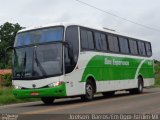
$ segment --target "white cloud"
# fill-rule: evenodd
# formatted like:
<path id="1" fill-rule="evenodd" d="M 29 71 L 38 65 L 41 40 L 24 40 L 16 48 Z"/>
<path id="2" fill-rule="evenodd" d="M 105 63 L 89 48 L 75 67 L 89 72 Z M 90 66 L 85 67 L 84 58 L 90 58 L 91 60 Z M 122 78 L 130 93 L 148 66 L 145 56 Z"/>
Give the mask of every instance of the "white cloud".
<path id="1" fill-rule="evenodd" d="M 55 22 L 60 22 L 64 21 L 69 22 L 69 21 L 73 22 L 77 22 L 94 25 L 100 25 L 103 27 L 107 27 L 118 31 L 124 33 L 126 33 L 139 38 L 148 40 L 152 42 L 153 50 L 156 55 L 160 58 L 159 37 L 160 32 L 158 32 L 141 27 L 122 20 L 106 14 L 89 7 L 83 5 L 79 3 L 74 0 L 0 0 L 0 25 L 7 21 L 14 23 L 18 23 L 24 26 L 29 27 L 29 26 L 45 24 Z M 159 15 L 160 7 L 160 1 L 158 0 L 103 0 L 82 0 L 104 10 L 106 10 L 115 14 L 131 20 L 136 21 L 142 24 L 152 27 L 156 28 L 160 28 L 160 13 Z"/>

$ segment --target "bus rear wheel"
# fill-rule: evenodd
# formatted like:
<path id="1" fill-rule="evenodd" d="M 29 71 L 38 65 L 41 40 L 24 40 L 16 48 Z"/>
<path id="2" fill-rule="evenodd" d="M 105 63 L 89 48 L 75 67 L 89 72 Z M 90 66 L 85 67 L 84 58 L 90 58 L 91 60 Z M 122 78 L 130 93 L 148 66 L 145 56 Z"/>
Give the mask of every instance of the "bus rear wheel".
<path id="1" fill-rule="evenodd" d="M 131 94 L 139 94 L 143 93 L 143 86 L 144 88 L 143 78 L 142 77 L 138 77 L 138 88 L 132 89 L 130 91 Z"/>
<path id="2" fill-rule="evenodd" d="M 81 100 L 84 101 L 89 101 L 93 100 L 94 96 L 94 90 L 95 92 L 94 87 L 94 86 L 92 82 L 92 81 L 89 80 L 86 84 L 85 89 L 86 92 L 85 95 L 81 96 Z"/>
<path id="3" fill-rule="evenodd" d="M 41 99 L 44 104 L 49 105 L 53 104 L 53 103 L 55 99 L 52 97 L 42 97 Z"/>

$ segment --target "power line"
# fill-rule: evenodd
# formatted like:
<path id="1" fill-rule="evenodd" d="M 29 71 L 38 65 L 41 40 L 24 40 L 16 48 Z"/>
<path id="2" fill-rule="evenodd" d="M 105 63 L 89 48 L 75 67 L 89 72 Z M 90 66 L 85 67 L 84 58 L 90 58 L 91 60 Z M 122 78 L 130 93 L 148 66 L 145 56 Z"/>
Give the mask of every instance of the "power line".
<path id="1" fill-rule="evenodd" d="M 80 0 L 74 0 L 86 6 L 88 6 L 102 12 L 106 14 L 108 14 L 112 16 L 123 20 L 129 22 L 133 24 L 135 24 L 144 28 L 145 28 L 159 32 L 160 32 L 160 29 L 155 28 L 141 24 L 142 23 L 135 22 L 131 20 L 125 18 L 112 13 L 101 9 L 92 5 L 89 4 Z"/>

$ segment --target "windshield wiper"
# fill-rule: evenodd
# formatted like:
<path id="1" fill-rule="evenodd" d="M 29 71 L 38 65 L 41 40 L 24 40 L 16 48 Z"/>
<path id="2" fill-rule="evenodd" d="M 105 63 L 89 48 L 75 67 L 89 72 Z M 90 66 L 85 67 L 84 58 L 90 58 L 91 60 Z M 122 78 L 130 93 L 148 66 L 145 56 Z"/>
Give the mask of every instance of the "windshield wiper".
<path id="1" fill-rule="evenodd" d="M 20 78 L 23 78 L 25 75 L 26 63 L 26 61 L 27 55 L 25 50 L 25 55 L 24 56 L 22 66 L 23 64 L 22 69 L 22 70 L 23 71 L 19 72 L 20 76 Z M 18 57 L 18 56 L 17 55 L 17 57 Z M 17 59 L 17 61 L 18 61 L 18 60 Z"/>
<path id="2" fill-rule="evenodd" d="M 39 61 L 37 57 L 37 53 L 35 49 L 35 60 L 37 64 L 37 66 L 41 69 L 39 70 L 43 73 L 42 74 L 46 76 L 47 75 L 46 72 L 43 67 Z"/>

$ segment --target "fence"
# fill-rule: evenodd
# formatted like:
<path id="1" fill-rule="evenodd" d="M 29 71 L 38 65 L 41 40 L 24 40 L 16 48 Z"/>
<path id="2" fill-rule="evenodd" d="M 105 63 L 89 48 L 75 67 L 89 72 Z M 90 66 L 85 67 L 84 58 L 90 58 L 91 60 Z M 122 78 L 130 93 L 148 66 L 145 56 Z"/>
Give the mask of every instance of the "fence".
<path id="1" fill-rule="evenodd" d="M 2 86 L 3 80 L 2 76 L 6 74 L 11 74 L 12 73 L 11 69 L 3 69 L 5 70 L 0 70 L 0 88 Z"/>

